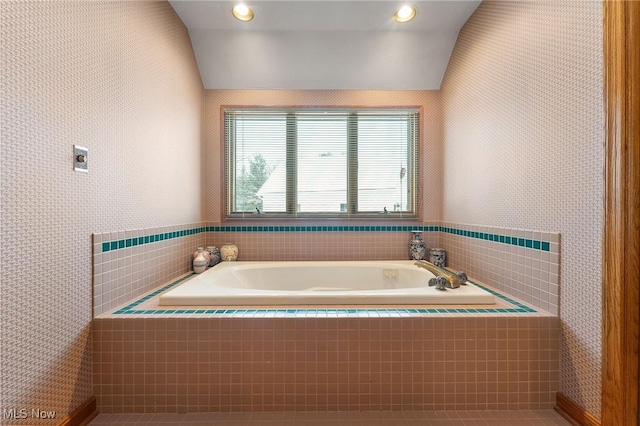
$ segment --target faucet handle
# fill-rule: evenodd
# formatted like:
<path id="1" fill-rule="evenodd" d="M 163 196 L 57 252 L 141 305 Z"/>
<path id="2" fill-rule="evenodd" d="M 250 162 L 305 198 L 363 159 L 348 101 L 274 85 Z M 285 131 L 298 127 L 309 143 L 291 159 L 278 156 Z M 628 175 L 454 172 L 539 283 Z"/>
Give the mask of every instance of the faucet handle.
<path id="1" fill-rule="evenodd" d="M 468 278 L 465 272 L 461 271 L 459 271 L 455 273 L 455 275 L 459 284 L 462 285 L 466 285 L 467 283 Z"/>
<path id="2" fill-rule="evenodd" d="M 431 278 L 428 283 L 429 286 L 435 286 L 437 290 L 439 290 L 443 291 L 447 289 L 447 286 L 448 282 L 445 277 L 440 276 L 436 276 L 438 277 Z"/>

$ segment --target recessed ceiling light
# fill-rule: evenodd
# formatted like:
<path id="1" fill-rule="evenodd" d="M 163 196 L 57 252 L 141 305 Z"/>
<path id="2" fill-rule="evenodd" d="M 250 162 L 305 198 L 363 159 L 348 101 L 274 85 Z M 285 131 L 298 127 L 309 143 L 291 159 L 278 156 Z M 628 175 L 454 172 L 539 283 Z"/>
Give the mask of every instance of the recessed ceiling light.
<path id="1" fill-rule="evenodd" d="M 239 20 L 244 21 L 250 21 L 254 18 L 254 14 L 251 8 L 250 8 L 244 4 L 239 4 L 233 7 L 232 12 L 233 16 Z"/>
<path id="2" fill-rule="evenodd" d="M 413 19 L 416 15 L 416 9 L 411 6 L 405 5 L 398 10 L 394 15 L 394 20 L 399 23 L 404 23 L 409 21 Z"/>

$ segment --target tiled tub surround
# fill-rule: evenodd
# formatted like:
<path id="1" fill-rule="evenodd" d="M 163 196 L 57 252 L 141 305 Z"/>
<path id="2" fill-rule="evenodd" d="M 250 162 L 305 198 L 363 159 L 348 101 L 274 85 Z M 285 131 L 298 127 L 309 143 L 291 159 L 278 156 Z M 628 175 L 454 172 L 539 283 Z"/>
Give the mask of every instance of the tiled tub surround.
<path id="1" fill-rule="evenodd" d="M 541 315 L 500 316 L 432 314 L 382 318 L 330 317 L 323 318 L 214 316 L 102 317 L 94 319 L 94 389 L 100 413 L 256 411 L 330 411 L 551 409 L 554 404 L 559 374 L 559 321 L 557 317 Z"/>
<path id="2" fill-rule="evenodd" d="M 486 283 L 501 291 L 514 296 L 554 314 L 558 314 L 559 301 L 560 241 L 560 234 L 522 230 L 449 223 L 440 223 L 439 245 L 447 250 L 450 268 L 457 270 L 464 270 L 469 276 Z"/>
<path id="3" fill-rule="evenodd" d="M 382 410 L 458 410 L 551 409 L 554 404 L 559 374 L 559 318 L 501 295 L 495 307 L 370 307 L 361 309 L 328 307 L 270 308 L 158 307 L 157 296 L 188 277 L 189 273 L 94 320 L 94 390 L 101 413 L 152 412 Z M 228 227 L 207 224 L 193 228 L 192 235 L 181 236 L 180 229 L 170 229 L 159 243 L 185 240 L 184 256 L 188 261 L 194 242 L 219 245 L 232 240 L 240 246 L 241 259 L 295 255 L 299 259 L 338 255 L 388 258 L 390 252 L 407 257 L 408 230 L 403 228 L 276 228 Z M 441 245 L 438 237 L 453 230 L 425 224 L 424 233 L 428 246 Z M 116 233 L 116 250 L 111 250 L 113 240 L 94 244 L 96 250 L 109 247 L 112 256 L 127 248 L 127 239 Z M 542 233 L 539 239 L 522 239 L 524 248 L 548 253 Z M 494 237 L 483 233 L 467 235 L 467 243 Z M 138 238 L 138 249 L 158 243 Z M 129 249 L 134 251 L 133 234 Z"/>
<path id="4" fill-rule="evenodd" d="M 204 232 L 205 228 L 199 223 L 146 229 L 93 234 L 93 311 L 96 316 L 133 299 L 165 283 L 170 279 L 184 274 L 191 269 L 191 255 L 198 246 L 203 246 L 205 242 Z"/>
<path id="5" fill-rule="evenodd" d="M 448 250 L 448 264 L 455 269 L 465 270 L 470 276 L 555 314 L 558 308 L 559 234 L 500 228 L 493 228 L 456 224 L 338 225 L 297 225 L 293 224 L 253 225 L 249 224 L 229 226 L 216 223 L 197 223 L 160 228 L 94 234 L 94 316 L 98 315 L 135 298 L 190 270 L 191 255 L 197 246 L 220 245 L 231 241 L 239 246 L 239 260 L 383 260 L 408 258 L 408 243 L 413 229 L 422 230 L 427 247 L 443 247 Z"/>

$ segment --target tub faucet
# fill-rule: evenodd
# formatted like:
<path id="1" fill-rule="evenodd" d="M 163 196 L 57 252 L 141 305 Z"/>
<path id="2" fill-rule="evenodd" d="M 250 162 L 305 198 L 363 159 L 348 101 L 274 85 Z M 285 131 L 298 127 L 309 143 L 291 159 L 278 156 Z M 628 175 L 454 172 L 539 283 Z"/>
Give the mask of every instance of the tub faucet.
<path id="1" fill-rule="evenodd" d="M 430 262 L 422 260 L 424 261 L 416 261 L 414 265 L 426 269 L 434 274 L 438 278 L 443 278 L 446 282 L 446 287 L 454 289 L 460 287 L 460 285 L 466 285 L 467 279 L 468 279 L 466 273 L 459 271 L 455 273 L 437 266 Z M 441 280 L 434 281 L 433 277 L 429 282 L 429 286 L 436 286 L 437 289 L 443 290 Z"/>

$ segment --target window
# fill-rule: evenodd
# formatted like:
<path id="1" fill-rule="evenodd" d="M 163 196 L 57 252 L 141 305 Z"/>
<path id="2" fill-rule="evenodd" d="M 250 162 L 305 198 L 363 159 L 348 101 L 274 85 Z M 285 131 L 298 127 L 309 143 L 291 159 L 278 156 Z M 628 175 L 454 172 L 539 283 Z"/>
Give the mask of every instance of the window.
<path id="1" fill-rule="evenodd" d="M 419 116 L 417 109 L 322 109 L 232 108 L 224 111 L 225 206 L 227 217 L 255 217 L 259 215 L 281 217 L 417 217 Z"/>

